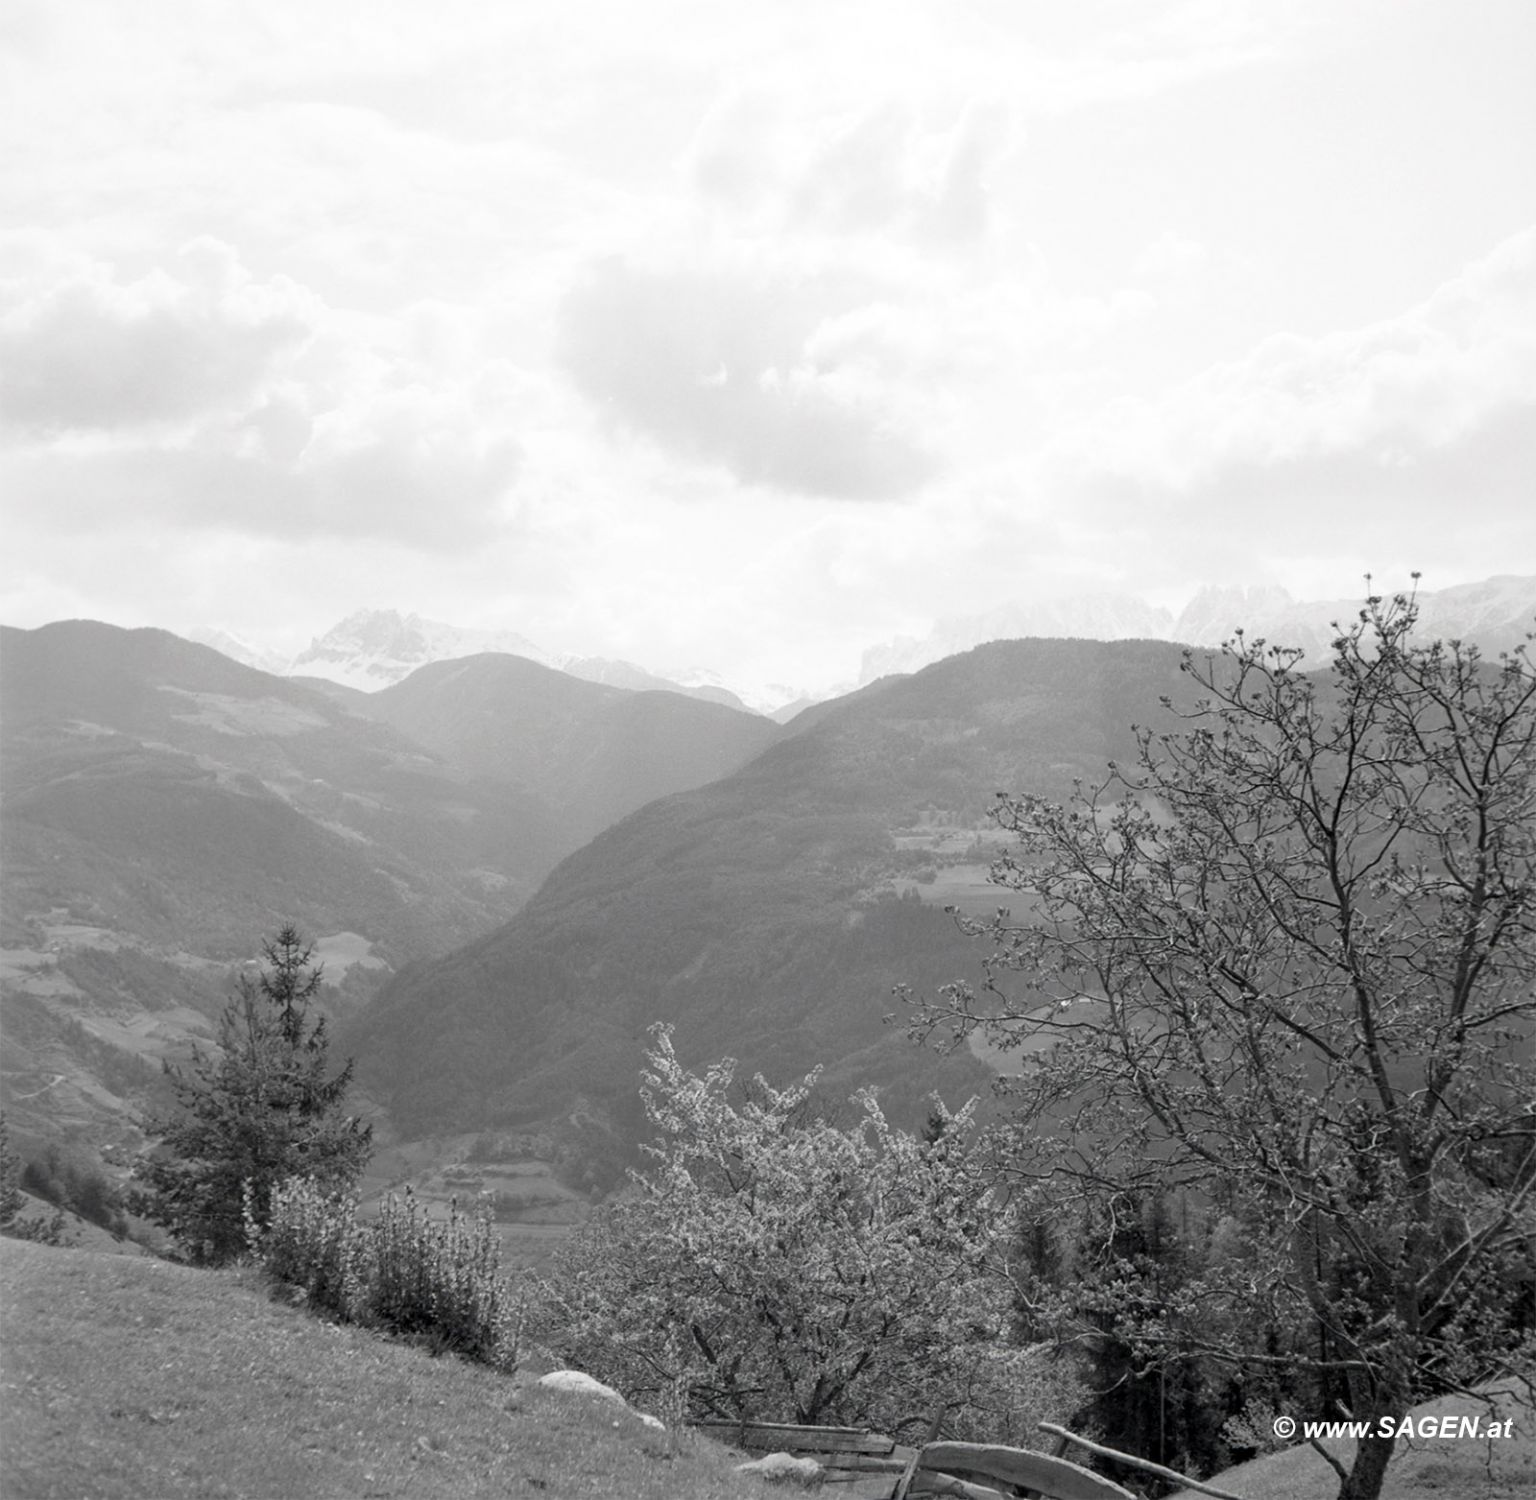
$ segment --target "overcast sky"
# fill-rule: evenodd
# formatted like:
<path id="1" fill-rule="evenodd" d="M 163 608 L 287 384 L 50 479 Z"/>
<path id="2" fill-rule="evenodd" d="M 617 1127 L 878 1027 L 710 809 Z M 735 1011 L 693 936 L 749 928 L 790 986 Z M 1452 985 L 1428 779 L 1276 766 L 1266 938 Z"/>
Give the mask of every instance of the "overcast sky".
<path id="1" fill-rule="evenodd" d="M 1367 569 L 1392 586 L 1420 568 L 1427 589 L 1536 566 L 1536 7 L 1527 0 L 877 0 L 133 0 L 0 0 L 0 501 L 0 621 L 26 627 L 73 615 L 180 629 L 215 625 L 287 653 L 359 607 L 393 607 L 466 626 L 516 629 L 544 646 L 819 687 L 854 677 L 863 646 L 1014 600 L 1114 590 L 1177 608 L 1204 582 L 1279 583 L 1303 598 L 1352 595 Z"/>

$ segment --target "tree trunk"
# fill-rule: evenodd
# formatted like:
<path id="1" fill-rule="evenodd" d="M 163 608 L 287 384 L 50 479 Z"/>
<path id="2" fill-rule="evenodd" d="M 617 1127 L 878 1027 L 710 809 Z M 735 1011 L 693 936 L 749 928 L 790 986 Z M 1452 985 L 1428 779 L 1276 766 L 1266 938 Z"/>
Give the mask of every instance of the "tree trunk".
<path id="1" fill-rule="evenodd" d="M 1348 1476 L 1339 1490 L 1339 1500 L 1379 1500 L 1386 1471 L 1395 1447 L 1395 1436 L 1383 1436 L 1377 1430 L 1377 1419 L 1373 1417 L 1369 1435 L 1357 1441 L 1355 1457 Z"/>

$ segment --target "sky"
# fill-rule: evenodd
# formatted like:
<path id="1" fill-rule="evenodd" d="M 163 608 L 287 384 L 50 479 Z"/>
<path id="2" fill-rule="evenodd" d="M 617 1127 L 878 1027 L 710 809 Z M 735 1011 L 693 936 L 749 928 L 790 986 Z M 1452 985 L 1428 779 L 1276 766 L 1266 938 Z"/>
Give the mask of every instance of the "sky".
<path id="1" fill-rule="evenodd" d="M 1204 583 L 1281 585 L 1302 599 L 1358 595 L 1363 577 L 1432 589 L 1536 568 L 1536 12 L 1525 0 L 482 0 L 0 0 L 0 622 L 25 627 L 77 616 L 184 631 L 211 626 L 288 655 L 358 608 L 392 608 L 469 628 L 515 630 L 546 648 L 818 689 L 855 679 L 864 647 L 1014 602 L 1118 592 L 1177 609 Z"/>

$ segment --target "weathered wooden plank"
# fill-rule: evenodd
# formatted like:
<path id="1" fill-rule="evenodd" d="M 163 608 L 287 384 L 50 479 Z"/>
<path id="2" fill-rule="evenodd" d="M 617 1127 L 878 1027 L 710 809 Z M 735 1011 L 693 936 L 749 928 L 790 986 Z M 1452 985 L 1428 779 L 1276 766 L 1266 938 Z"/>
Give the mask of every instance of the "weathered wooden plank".
<path id="1" fill-rule="evenodd" d="M 890 1455 L 897 1445 L 892 1437 L 855 1428 L 809 1426 L 756 1422 L 702 1421 L 692 1424 L 696 1429 L 731 1445 L 751 1450 L 800 1452 L 809 1454 L 846 1452 Z"/>
<path id="2" fill-rule="evenodd" d="M 934 1471 L 922 1470 L 917 1473 L 908 1492 L 909 1500 L 917 1500 L 921 1497 L 937 1495 L 958 1497 L 958 1500 L 1006 1500 L 1000 1491 L 947 1474 Z"/>
<path id="3" fill-rule="evenodd" d="M 828 1469 L 823 1472 L 822 1487 L 831 1487 L 838 1500 L 892 1500 L 899 1472 L 875 1473 L 842 1469 Z M 1006 1500 L 999 1491 L 939 1472 L 914 1470 L 906 1500 L 918 1500 L 922 1497 L 939 1496 L 955 1497 L 959 1500 Z"/>
<path id="4" fill-rule="evenodd" d="M 1052 1500 L 1136 1500 L 1125 1488 L 1070 1461 L 1027 1450 L 1003 1446 L 944 1441 L 926 1445 L 920 1452 L 921 1468 L 994 1479 L 1040 1492 Z"/>
<path id="5" fill-rule="evenodd" d="M 892 1500 L 907 1500 L 921 1459 L 921 1450 L 913 1454 L 903 1470 L 892 1493 Z"/>
<path id="6" fill-rule="evenodd" d="M 1219 1500 L 1241 1500 L 1230 1492 L 1139 1457 L 1125 1453 L 1084 1438 L 1057 1424 L 1043 1421 L 1037 1424 L 1039 1428 L 1058 1437 L 1065 1451 L 1066 1444 L 1074 1444 L 1086 1450 L 1153 1474 L 1161 1478 L 1215 1497 Z"/>
<path id="7" fill-rule="evenodd" d="M 850 1476 L 846 1483 L 838 1482 L 834 1494 L 837 1500 L 891 1500 L 893 1482 L 890 1477 L 874 1476 Z M 829 1478 L 824 1483 L 832 1482 Z"/>
<path id="8" fill-rule="evenodd" d="M 830 1479 L 841 1473 L 889 1474 L 898 1475 L 903 1471 L 915 1450 L 899 1448 L 889 1455 L 853 1453 L 828 1453 L 823 1455 L 820 1460 Z"/>

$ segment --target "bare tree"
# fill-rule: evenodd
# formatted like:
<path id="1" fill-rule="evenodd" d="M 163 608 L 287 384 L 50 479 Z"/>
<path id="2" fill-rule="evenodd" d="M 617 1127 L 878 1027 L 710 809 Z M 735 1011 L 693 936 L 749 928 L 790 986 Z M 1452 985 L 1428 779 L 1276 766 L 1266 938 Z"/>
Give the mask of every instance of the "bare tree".
<path id="1" fill-rule="evenodd" d="M 1462 643 L 1414 644 L 1414 599 L 1373 597 L 1336 640 L 1328 672 L 1305 675 L 1300 652 L 1238 637 L 1217 656 L 1185 654 L 1196 696 L 1167 733 L 1139 728 L 1136 766 L 1115 767 L 1062 808 L 1028 796 L 1001 798 L 995 816 L 1018 840 L 993 877 L 1027 898 L 1027 912 L 967 924 L 993 942 L 983 986 L 952 985 L 914 1015 L 915 1031 L 959 1040 L 979 1028 L 993 1044 L 1023 1049 L 1009 1162 L 1016 1173 L 1100 1205 L 1156 1189 L 1190 1192 L 1228 1207 L 1248 1238 L 1242 1266 L 1211 1269 L 1210 1295 L 1243 1295 L 1294 1317 L 1317 1336 L 1279 1355 L 1255 1346 L 1244 1318 L 1213 1319 L 1208 1355 L 1255 1367 L 1268 1361 L 1330 1374 L 1365 1430 L 1350 1464 L 1338 1463 L 1341 1500 L 1375 1500 L 1393 1451 L 1397 1426 L 1415 1401 L 1483 1381 L 1506 1366 L 1521 1335 L 1517 1298 L 1530 1296 L 1536 1157 L 1536 676 L 1523 648 L 1490 663 Z M 1139 1334 L 1155 1347 L 1156 1320 Z"/>

